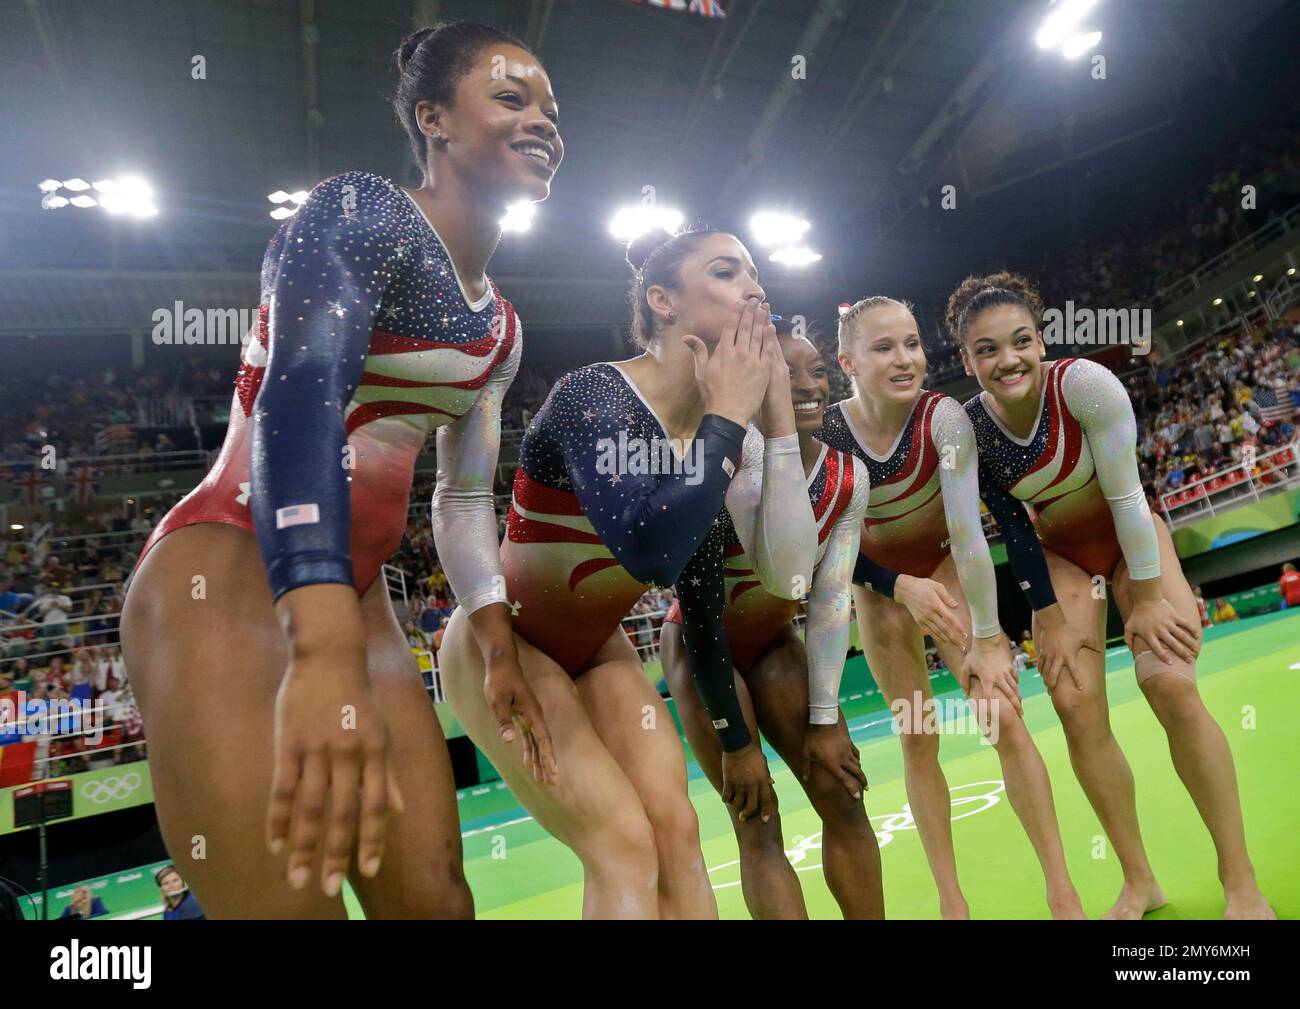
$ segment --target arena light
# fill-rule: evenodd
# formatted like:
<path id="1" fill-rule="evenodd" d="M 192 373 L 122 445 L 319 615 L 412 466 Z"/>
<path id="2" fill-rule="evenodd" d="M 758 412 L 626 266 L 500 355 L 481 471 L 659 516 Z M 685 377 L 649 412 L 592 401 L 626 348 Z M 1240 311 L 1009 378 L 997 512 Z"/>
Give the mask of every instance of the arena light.
<path id="1" fill-rule="evenodd" d="M 769 256 L 771 262 L 778 263 L 783 265 L 800 267 L 809 265 L 822 259 L 821 255 L 804 246 L 795 246 L 778 249 Z"/>
<path id="2" fill-rule="evenodd" d="M 1247 298 L 1254 298 L 1257 292 L 1253 289 L 1247 292 Z"/>
<path id="3" fill-rule="evenodd" d="M 1179 319 L 1176 324 L 1179 328 L 1184 326 L 1184 320 L 1180 319 Z"/>
<path id="4" fill-rule="evenodd" d="M 1055 48 L 1076 32 L 1079 22 L 1096 4 L 1097 0 L 1055 0 L 1035 35 L 1035 43 L 1041 49 L 1047 50 Z"/>
<path id="5" fill-rule="evenodd" d="M 266 196 L 269 202 L 280 205 L 268 213 L 274 220 L 282 220 L 293 215 L 300 206 L 305 203 L 309 195 L 306 190 L 300 190 L 291 194 L 283 190 L 278 190 Z"/>
<path id="6" fill-rule="evenodd" d="M 764 246 L 794 245 L 801 241 L 810 226 L 809 222 L 793 215 L 778 212 L 760 211 L 750 217 L 750 228 L 758 244 Z"/>
<path id="7" fill-rule="evenodd" d="M 1257 274 L 1253 276 L 1253 282 L 1257 283 L 1261 282 L 1264 278 L 1262 274 Z"/>
<path id="8" fill-rule="evenodd" d="M 1286 276 L 1295 276 L 1296 270 L 1293 266 L 1286 271 Z"/>
<path id="9" fill-rule="evenodd" d="M 1215 306 L 1219 306 L 1223 304 L 1223 297 L 1218 297 L 1213 300 L 1212 304 Z"/>
<path id="10" fill-rule="evenodd" d="M 11 523 L 10 528 L 13 531 L 22 531 L 25 527 L 20 523 Z"/>
<path id="11" fill-rule="evenodd" d="M 119 178 L 103 178 L 91 184 L 80 178 L 75 178 L 64 181 L 48 178 L 38 184 L 38 190 L 42 193 L 41 206 L 45 209 L 58 209 L 69 206 L 84 209 L 99 206 L 112 215 L 125 214 L 140 217 L 150 217 L 159 213 L 153 202 L 153 190 L 144 180 L 134 176 Z M 68 197 L 62 193 L 75 194 Z"/>
<path id="12" fill-rule="evenodd" d="M 1068 59 L 1073 59 L 1095 49 L 1104 35 L 1099 30 L 1071 37 L 1062 48 L 1062 54 Z"/>
<path id="13" fill-rule="evenodd" d="M 536 205 L 529 201 L 520 201 L 508 206 L 506 214 L 499 223 L 504 232 L 525 232 L 531 229 L 536 210 Z"/>
<path id="14" fill-rule="evenodd" d="M 662 228 L 672 234 L 676 234 L 682 226 L 684 215 L 675 209 L 639 204 L 620 209 L 613 217 L 610 224 L 610 234 L 623 243 L 630 242 L 641 234 L 658 227 Z"/>

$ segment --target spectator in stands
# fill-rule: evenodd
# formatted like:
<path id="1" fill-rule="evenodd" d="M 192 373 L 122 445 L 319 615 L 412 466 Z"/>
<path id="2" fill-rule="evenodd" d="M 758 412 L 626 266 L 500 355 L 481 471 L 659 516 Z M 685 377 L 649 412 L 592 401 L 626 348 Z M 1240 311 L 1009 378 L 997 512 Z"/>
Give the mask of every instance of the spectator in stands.
<path id="1" fill-rule="evenodd" d="M 90 887 L 84 884 L 78 886 L 74 889 L 70 903 L 60 914 L 60 919 L 86 919 L 107 916 L 108 910 L 99 896 L 92 897 Z"/>
<path id="2" fill-rule="evenodd" d="M 1300 575 L 1297 571 L 1295 564 L 1288 562 L 1283 565 L 1279 585 L 1282 598 L 1281 603 L 1282 610 L 1300 605 Z"/>
<path id="3" fill-rule="evenodd" d="M 1235 621 L 1239 619 L 1238 615 L 1230 602 L 1223 597 L 1216 599 L 1213 614 L 1213 620 L 1214 624 L 1218 624 Z"/>
<path id="4" fill-rule="evenodd" d="M 207 920 L 204 912 L 174 865 L 168 865 L 155 872 L 155 881 L 160 891 L 163 902 L 163 920 Z"/>

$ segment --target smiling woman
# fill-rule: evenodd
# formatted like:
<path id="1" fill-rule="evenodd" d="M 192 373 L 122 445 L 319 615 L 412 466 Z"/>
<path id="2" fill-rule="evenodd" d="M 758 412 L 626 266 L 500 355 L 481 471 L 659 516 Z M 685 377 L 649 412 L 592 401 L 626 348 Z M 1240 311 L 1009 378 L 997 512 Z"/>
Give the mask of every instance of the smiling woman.
<path id="1" fill-rule="evenodd" d="M 503 587 L 492 493 L 499 444 L 501 401 L 518 368 L 523 346 L 520 320 L 485 272 L 510 203 L 545 199 L 563 153 L 548 76 L 531 52 L 509 33 L 474 23 L 452 23 L 418 31 L 401 43 L 394 108 L 421 166 L 425 184 L 410 192 L 371 172 L 346 172 L 320 183 L 272 239 L 263 259 L 259 326 L 243 352 L 225 443 L 207 478 L 162 520 L 143 549 L 126 596 L 120 634 L 148 734 L 158 814 L 170 852 L 213 917 L 344 917 L 339 891 L 347 874 L 369 917 L 471 917 L 473 900 L 464 881 L 451 766 L 442 734 L 378 571 L 403 538 L 415 460 L 436 428 L 438 469 L 431 520 L 438 554 L 487 669 L 477 688 L 499 734 L 522 737 L 530 774 L 553 776 L 554 763 L 540 709 L 521 673 Z"/>

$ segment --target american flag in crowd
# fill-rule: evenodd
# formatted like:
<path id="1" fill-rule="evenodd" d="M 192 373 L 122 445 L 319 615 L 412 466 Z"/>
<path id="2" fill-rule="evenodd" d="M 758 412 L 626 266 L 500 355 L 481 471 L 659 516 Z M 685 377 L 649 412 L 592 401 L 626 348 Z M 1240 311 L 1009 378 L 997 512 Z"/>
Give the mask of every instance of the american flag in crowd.
<path id="1" fill-rule="evenodd" d="M 1289 420 L 1295 410 L 1288 390 L 1283 401 L 1280 401 L 1278 396 L 1272 388 L 1260 387 L 1255 390 L 1254 397 L 1265 423 L 1271 423 Z"/>
<path id="2" fill-rule="evenodd" d="M 626 0 L 632 3 L 644 3 L 669 10 L 684 11 L 712 18 L 724 18 L 726 14 L 717 0 L 688 0 L 665 0 Z"/>

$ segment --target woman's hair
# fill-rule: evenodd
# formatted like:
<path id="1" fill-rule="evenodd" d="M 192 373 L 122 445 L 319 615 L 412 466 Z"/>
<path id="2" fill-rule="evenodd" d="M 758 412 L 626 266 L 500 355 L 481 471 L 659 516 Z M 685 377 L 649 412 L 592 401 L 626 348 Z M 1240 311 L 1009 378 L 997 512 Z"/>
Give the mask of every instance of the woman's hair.
<path id="1" fill-rule="evenodd" d="M 911 302 L 882 295 L 873 295 L 859 300 L 840 316 L 838 326 L 838 352 L 846 352 L 851 338 L 856 332 L 861 317 L 867 312 L 875 308 L 886 306 L 896 306 L 913 314 L 915 308 Z"/>
<path id="2" fill-rule="evenodd" d="M 945 324 L 953 340 L 959 345 L 963 342 L 965 332 L 971 322 L 980 312 L 998 305 L 1017 305 L 1028 311 L 1032 318 L 1036 329 L 1040 327 L 1043 313 L 1043 304 L 1037 289 L 1023 276 L 1004 271 L 984 276 L 969 275 L 949 297 L 945 314 Z"/>
<path id="3" fill-rule="evenodd" d="M 662 228 L 654 228 L 634 238 L 626 249 L 626 260 L 634 275 L 628 298 L 632 309 L 631 340 L 638 348 L 645 349 L 655 334 L 655 318 L 647 302 L 646 291 L 653 286 L 661 286 L 671 290 L 679 290 L 680 268 L 684 260 L 708 236 L 721 233 L 710 229 L 686 230 L 675 235 Z"/>
<path id="4" fill-rule="evenodd" d="M 472 67 L 483 48 L 494 45 L 511 45 L 532 53 L 526 44 L 507 31 L 472 21 L 439 22 L 410 33 L 402 41 L 393 56 L 399 70 L 399 80 L 390 100 L 398 121 L 408 135 L 416 161 L 423 171 L 425 164 L 425 137 L 420 130 L 416 118 L 415 107 L 418 102 L 425 101 L 447 105 L 452 103 L 458 82 Z"/>

